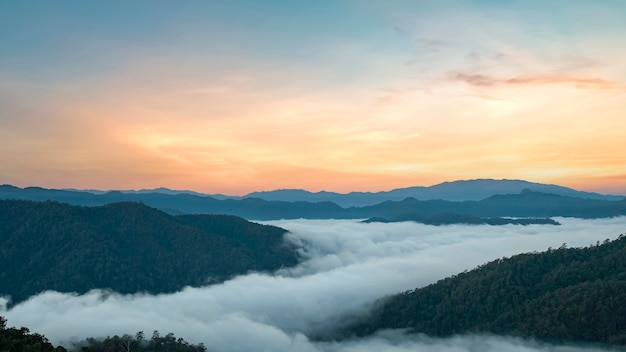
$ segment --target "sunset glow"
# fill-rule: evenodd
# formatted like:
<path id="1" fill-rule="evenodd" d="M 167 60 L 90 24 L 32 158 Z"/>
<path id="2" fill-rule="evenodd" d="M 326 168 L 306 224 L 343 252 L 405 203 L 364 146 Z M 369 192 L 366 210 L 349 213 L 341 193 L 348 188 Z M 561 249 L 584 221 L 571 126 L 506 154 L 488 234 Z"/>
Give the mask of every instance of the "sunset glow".
<path id="1" fill-rule="evenodd" d="M 342 192 L 383 190 L 472 178 L 522 179 L 605 193 L 626 194 L 626 1 L 521 1 L 270 1 L 201 1 L 3 2 L 0 6 L 0 183 L 53 188 L 130 189 L 163 187 L 239 195 L 258 190 L 296 188 Z"/>

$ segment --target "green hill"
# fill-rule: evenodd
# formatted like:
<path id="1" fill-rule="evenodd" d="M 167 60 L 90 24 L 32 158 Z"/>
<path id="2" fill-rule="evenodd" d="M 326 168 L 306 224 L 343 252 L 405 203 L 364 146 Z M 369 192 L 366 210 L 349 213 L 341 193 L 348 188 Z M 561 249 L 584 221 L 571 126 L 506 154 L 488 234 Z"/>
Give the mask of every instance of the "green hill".
<path id="1" fill-rule="evenodd" d="M 1 200 L 0 205 L 0 295 L 10 295 L 14 304 L 45 290 L 82 293 L 95 288 L 109 289 L 121 293 L 147 292 L 152 293 L 174 292 L 186 286 L 198 286 L 213 282 L 220 282 L 233 276 L 251 271 L 268 271 L 297 264 L 298 259 L 294 250 L 283 241 L 284 229 L 252 223 L 234 216 L 218 215 L 197 215 L 173 216 L 139 203 L 117 203 L 96 207 L 83 207 L 54 202 L 38 202 L 15 200 Z"/>
<path id="2" fill-rule="evenodd" d="M 498 259 L 469 271 L 439 281 L 426 287 L 388 297 L 378 302 L 371 316 L 338 334 L 343 337 L 352 335 L 365 336 L 382 329 L 407 329 L 411 332 L 439 336 L 472 333 L 490 333 L 540 339 L 551 342 L 574 341 L 626 345 L 626 238 L 623 234 L 618 240 L 585 248 L 562 248 L 541 253 L 525 253 L 506 259 Z"/>

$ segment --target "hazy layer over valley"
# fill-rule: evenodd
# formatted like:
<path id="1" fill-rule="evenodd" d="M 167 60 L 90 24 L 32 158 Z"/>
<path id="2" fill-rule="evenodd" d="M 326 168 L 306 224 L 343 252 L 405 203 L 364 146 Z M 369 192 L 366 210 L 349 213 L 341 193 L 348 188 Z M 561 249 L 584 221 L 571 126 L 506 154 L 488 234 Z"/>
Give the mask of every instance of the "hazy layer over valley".
<path id="1" fill-rule="evenodd" d="M 306 259 L 295 268 L 280 270 L 272 275 L 250 273 L 220 284 L 201 288 L 188 288 L 174 294 L 160 295 L 120 295 L 96 291 L 81 296 L 48 292 L 34 297 L 10 309 L 0 307 L 0 315 L 6 316 L 9 325 L 24 326 L 43 334 L 56 344 L 87 337 L 150 331 L 172 332 L 193 343 L 204 342 L 209 350 L 249 351 L 254 350 L 289 351 L 475 351 L 565 351 L 565 347 L 552 346 L 510 338 L 479 336 L 461 336 L 445 339 L 436 339 L 419 336 L 404 336 L 399 331 L 387 332 L 369 338 L 339 342 L 312 342 L 307 337 L 336 327 L 356 316 L 367 314 L 368 304 L 383 296 L 423 286 L 494 259 L 523 252 L 541 251 L 566 244 L 570 247 L 587 246 L 606 239 L 614 239 L 626 230 L 626 217 L 591 220 L 556 218 L 563 226 L 534 225 L 474 226 L 456 225 L 437 227 L 408 222 L 386 224 L 341 220 L 292 220 L 265 222 L 288 229 L 287 239 L 298 245 Z"/>

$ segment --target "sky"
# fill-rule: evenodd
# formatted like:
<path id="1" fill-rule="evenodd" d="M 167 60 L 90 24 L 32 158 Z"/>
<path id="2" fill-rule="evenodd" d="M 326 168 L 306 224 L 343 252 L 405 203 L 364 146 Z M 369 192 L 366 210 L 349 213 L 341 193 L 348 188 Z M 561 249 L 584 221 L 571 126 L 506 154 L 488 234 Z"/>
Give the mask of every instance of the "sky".
<path id="1" fill-rule="evenodd" d="M 27 327 L 33 332 L 43 334 L 54 344 L 68 346 L 69 342 L 87 338 L 131 334 L 142 331 L 149 337 L 155 329 L 163 336 L 170 332 L 192 343 L 204 343 L 209 351 L 263 351 L 346 352 L 350 351 L 485 352 L 581 352 L 601 351 L 596 349 L 548 345 L 537 342 L 507 337 L 464 335 L 441 339 L 418 336 L 407 336 L 398 331 L 391 331 L 366 338 L 324 343 L 312 341 L 306 336 L 324 331 L 331 331 L 352 318 L 365 316 L 374 301 L 384 296 L 424 286 L 446 277 L 494 260 L 523 252 L 544 251 L 550 247 L 557 248 L 566 243 L 568 247 L 583 247 L 616 239 L 626 227 L 626 217 L 588 220 L 569 218 L 556 218 L 562 225 L 528 225 L 478 226 L 456 225 L 440 227 L 408 222 L 383 224 L 375 223 L 366 224 L 355 220 L 286 220 L 265 222 L 291 230 L 286 237 L 300 248 L 303 260 L 299 265 L 272 273 L 248 273 L 220 284 L 196 288 L 187 288 L 173 294 L 151 295 L 122 295 L 95 290 L 83 295 L 47 291 L 7 309 L 6 298 L 0 297 L 0 315 L 6 317 L 8 326 Z"/>
<path id="2" fill-rule="evenodd" d="M 0 183 L 51 188 L 116 189 L 170 188 L 236 195 L 262 190 L 298 188 L 314 191 L 377 191 L 473 178 L 521 179 L 604 193 L 626 194 L 626 45 L 626 2 L 619 0 L 510 0 L 436 0 L 202 1 L 131 1 L 0 1 Z"/>

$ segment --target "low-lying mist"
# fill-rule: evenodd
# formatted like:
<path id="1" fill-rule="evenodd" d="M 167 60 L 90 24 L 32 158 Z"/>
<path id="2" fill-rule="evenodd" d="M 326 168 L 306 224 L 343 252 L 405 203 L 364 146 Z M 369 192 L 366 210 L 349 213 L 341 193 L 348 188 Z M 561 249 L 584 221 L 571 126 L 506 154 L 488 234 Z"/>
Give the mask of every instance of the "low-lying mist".
<path id="1" fill-rule="evenodd" d="M 626 217 L 588 220 L 556 218 L 563 226 L 541 225 L 470 226 L 456 225 L 437 227 L 408 222 L 387 224 L 332 220 L 291 220 L 264 222 L 290 229 L 287 239 L 299 245 L 304 261 L 295 268 L 283 269 L 275 273 L 253 273 L 235 278 L 221 284 L 200 288 L 187 288 L 175 294 L 159 295 L 123 295 L 97 290 L 81 295 L 47 292 L 40 294 L 10 309 L 6 309 L 6 300 L 0 300 L 0 314 L 7 318 L 9 326 L 25 326 L 48 337 L 53 343 L 67 345 L 74 340 L 143 331 L 148 335 L 154 330 L 164 333 L 172 332 L 192 343 L 204 342 L 209 351 L 492 351 L 590 351 L 594 349 L 549 345 L 512 338 L 481 335 L 436 339 L 418 335 L 405 335 L 398 331 L 384 332 L 372 337 L 338 342 L 311 342 L 307 336 L 332 329 L 355 317 L 367 315 L 367 306 L 382 296 L 420 287 L 495 259 L 523 252 L 541 251 L 566 245 L 570 247 L 586 246 L 614 238 L 626 231 Z"/>

